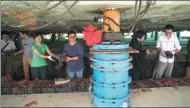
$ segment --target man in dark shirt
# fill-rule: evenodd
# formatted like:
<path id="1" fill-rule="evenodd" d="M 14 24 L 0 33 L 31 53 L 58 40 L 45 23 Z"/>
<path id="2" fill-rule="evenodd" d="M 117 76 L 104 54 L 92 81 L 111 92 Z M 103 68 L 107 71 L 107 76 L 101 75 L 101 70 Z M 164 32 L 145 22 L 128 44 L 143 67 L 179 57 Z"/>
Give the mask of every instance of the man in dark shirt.
<path id="1" fill-rule="evenodd" d="M 141 30 L 139 30 L 135 32 L 129 45 L 134 49 L 138 50 L 140 52 L 136 54 L 131 54 L 133 58 L 132 63 L 133 63 L 132 76 L 133 80 L 138 80 L 147 79 L 148 77 L 146 71 L 145 58 L 146 54 L 151 54 L 149 49 L 145 50 L 142 49 L 142 46 L 141 41 L 143 41 L 144 40 L 145 32 Z"/>
<path id="2" fill-rule="evenodd" d="M 83 78 L 83 69 L 84 65 L 83 58 L 84 53 L 83 46 L 79 43 L 76 41 L 76 33 L 74 31 L 70 31 L 68 34 L 68 42 L 69 43 L 65 44 L 64 49 L 64 56 L 65 54 L 68 70 L 68 75 L 70 79 L 74 79 L 76 74 L 77 78 Z"/>
<path id="3" fill-rule="evenodd" d="M 190 79 L 190 38 L 187 45 L 187 53 L 188 51 L 187 58 L 187 63 L 186 70 L 186 74 L 185 78 Z"/>

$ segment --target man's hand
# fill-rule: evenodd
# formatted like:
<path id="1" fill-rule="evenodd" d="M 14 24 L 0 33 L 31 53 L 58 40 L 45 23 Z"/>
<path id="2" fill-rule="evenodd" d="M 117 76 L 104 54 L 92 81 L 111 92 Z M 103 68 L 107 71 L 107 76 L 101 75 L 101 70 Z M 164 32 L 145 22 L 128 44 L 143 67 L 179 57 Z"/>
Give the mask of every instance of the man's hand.
<path id="1" fill-rule="evenodd" d="M 17 55 L 16 51 L 14 54 L 13 52 L 13 56 L 17 56 Z"/>
<path id="2" fill-rule="evenodd" d="M 71 57 L 66 56 L 66 62 L 73 60 L 71 58 Z"/>
<path id="3" fill-rule="evenodd" d="M 178 54 L 180 50 L 176 49 L 177 50 L 172 51 L 173 55 Z"/>
<path id="4" fill-rule="evenodd" d="M 146 54 L 151 54 L 150 49 L 147 49 L 146 52 Z"/>
<path id="5" fill-rule="evenodd" d="M 171 52 L 174 56 L 175 52 L 175 51 L 171 51 Z"/>
<path id="6" fill-rule="evenodd" d="M 129 53 L 141 53 L 139 51 L 134 49 L 131 49 L 130 48 Z"/>
<path id="7" fill-rule="evenodd" d="M 63 56 L 66 56 L 68 54 L 64 53 Z"/>

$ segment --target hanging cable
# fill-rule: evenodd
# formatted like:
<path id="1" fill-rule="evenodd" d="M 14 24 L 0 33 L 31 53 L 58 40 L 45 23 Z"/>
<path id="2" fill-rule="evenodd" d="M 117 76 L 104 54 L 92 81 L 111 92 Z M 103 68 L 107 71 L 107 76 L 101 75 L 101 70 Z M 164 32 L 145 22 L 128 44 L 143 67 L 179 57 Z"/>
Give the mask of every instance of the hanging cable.
<path id="1" fill-rule="evenodd" d="M 134 13 L 133 23 L 130 25 L 128 25 L 130 26 L 126 28 L 122 27 L 112 19 L 110 17 L 106 17 L 104 16 L 105 19 L 109 19 L 111 21 L 122 30 L 122 29 L 125 30 L 130 28 L 131 26 L 131 29 L 129 33 L 126 35 L 129 35 L 133 30 L 136 24 L 140 19 L 141 18 L 147 13 L 150 7 L 152 1 L 147 1 L 147 4 L 144 10 L 141 11 L 142 1 L 140 0 L 139 4 L 137 7 L 138 1 L 139 0 L 136 0 L 135 7 L 135 13 L 134 11 L 135 15 Z M 109 26 L 110 30 L 112 29 L 111 26 Z M 104 24 L 102 25 L 107 25 L 108 27 L 108 24 Z"/>
<path id="2" fill-rule="evenodd" d="M 74 17 L 73 13 L 68 10 L 68 6 L 64 3 L 63 4 L 64 6 L 68 12 L 70 14 L 72 23 L 75 23 L 76 25 L 76 22 L 74 22 L 75 15 Z"/>
<path id="3" fill-rule="evenodd" d="M 41 16 L 45 14 L 52 9 L 53 9 L 58 6 L 62 4 L 63 2 L 64 1 L 60 1 L 60 2 L 49 8 L 41 11 L 33 15 L 26 18 L 20 20 L 20 22 L 23 21 L 33 18 L 35 18 Z M 5 21 L 1 21 L 5 24 L 4 26 L 8 25 L 8 26 L 13 27 L 20 27 L 18 28 L 24 27 L 29 25 L 27 22 L 26 24 L 17 26 L 13 25 L 9 25 L 10 24 L 3 22 Z"/>
<path id="4" fill-rule="evenodd" d="M 141 14 L 146 14 L 150 7 L 151 3 L 151 1 L 147 1 L 147 4 L 145 9 L 140 13 L 141 17 L 137 19 L 143 18 L 142 17 L 143 15 Z M 131 23 L 129 26 L 129 29 L 132 25 Z"/>
<path id="5" fill-rule="evenodd" d="M 134 22 L 132 27 L 130 31 L 127 35 L 131 35 L 129 34 L 133 31 L 135 24 L 136 26 L 136 21 L 137 23 L 140 19 L 141 18 L 147 13 L 151 5 L 152 1 L 152 0 L 148 1 L 147 0 L 147 4 L 145 9 L 141 12 L 140 11 L 140 15 L 138 15 L 136 20 Z"/>
<path id="6" fill-rule="evenodd" d="M 77 4 L 79 0 L 76 0 L 68 9 L 68 10 L 64 12 L 60 15 L 61 16 L 47 24 L 41 26 L 37 28 L 30 30 L 32 31 L 40 29 L 45 27 L 61 19 L 64 15 L 65 14 L 69 11 Z"/>
<path id="7" fill-rule="evenodd" d="M 135 9 L 134 13 L 134 17 L 133 17 L 131 22 L 130 22 L 128 27 L 124 28 L 125 27 L 121 27 L 121 29 L 128 29 L 133 26 L 133 23 L 137 14 L 137 10 L 138 8 L 137 3 L 138 5 L 138 0 L 136 0 L 135 4 L 135 8 L 134 11 Z"/>
<path id="8" fill-rule="evenodd" d="M 70 10 L 74 7 L 72 6 L 75 6 L 79 0 L 76 1 L 70 6 L 67 11 L 64 12 L 60 15 L 61 16 L 56 19 L 48 23 L 37 28 L 31 30 L 31 31 L 40 29 L 45 27 L 57 21 L 58 20 L 60 20 L 64 15 L 65 14 L 69 11 L 68 10 Z M 16 28 L 20 28 L 25 26 L 20 25 L 22 26 L 18 26 L 8 25 L 8 26 Z M 4 21 L 1 22 L 6 23 Z"/>
<path id="9" fill-rule="evenodd" d="M 132 32 L 137 21 L 138 18 L 141 10 L 142 1 L 140 0 L 139 4 L 138 11 L 136 10 L 137 9 L 137 3 L 138 3 L 138 1 L 137 0 L 135 5 L 135 12 L 136 13 L 134 17 L 133 25 L 132 26 L 131 32 Z M 120 27 L 120 25 L 117 23 L 114 20 L 109 17 L 106 17 L 104 16 L 105 19 L 108 19 L 111 20 L 114 24 L 121 28 L 120 29 L 125 29 L 125 28 Z M 112 29 L 111 27 L 108 27 Z M 136 12 L 137 12 L 137 13 Z"/>
<path id="10" fill-rule="evenodd" d="M 139 8 L 138 8 L 139 10 L 137 11 L 137 3 L 138 3 L 138 0 L 136 0 L 136 3 L 135 3 L 135 12 L 134 13 L 135 13 L 134 15 L 134 21 L 138 16 L 139 13 L 140 13 L 140 8 L 142 7 L 139 5 Z M 116 26 L 120 27 L 120 29 L 126 29 L 126 28 L 123 28 L 117 23 L 112 19 L 109 17 L 104 16 L 105 19 L 108 19 L 111 20 Z M 141 2 L 139 2 L 141 4 Z M 137 13 L 136 13 L 137 12 Z"/>
<path id="11" fill-rule="evenodd" d="M 137 10 L 137 6 L 138 0 L 136 0 L 135 4 L 135 8 L 134 17 L 136 16 Z"/>
<path id="12" fill-rule="evenodd" d="M 134 19 L 133 25 L 130 31 L 127 35 L 130 35 L 133 30 L 135 26 L 139 15 L 141 10 L 142 1 L 140 0 L 139 5 L 138 11 Z"/>

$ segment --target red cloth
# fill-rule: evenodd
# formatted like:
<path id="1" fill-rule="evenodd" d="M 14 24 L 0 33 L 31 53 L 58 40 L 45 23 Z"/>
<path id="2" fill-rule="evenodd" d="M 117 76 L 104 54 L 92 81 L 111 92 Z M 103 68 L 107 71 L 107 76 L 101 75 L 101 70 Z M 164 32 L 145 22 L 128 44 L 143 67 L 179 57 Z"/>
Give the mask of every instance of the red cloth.
<path id="1" fill-rule="evenodd" d="M 84 38 L 83 39 L 87 42 L 85 43 L 89 46 L 92 46 L 96 44 L 100 44 L 102 40 L 102 31 L 97 29 L 97 28 L 92 25 L 88 25 L 84 27 L 84 31 L 83 32 Z"/>

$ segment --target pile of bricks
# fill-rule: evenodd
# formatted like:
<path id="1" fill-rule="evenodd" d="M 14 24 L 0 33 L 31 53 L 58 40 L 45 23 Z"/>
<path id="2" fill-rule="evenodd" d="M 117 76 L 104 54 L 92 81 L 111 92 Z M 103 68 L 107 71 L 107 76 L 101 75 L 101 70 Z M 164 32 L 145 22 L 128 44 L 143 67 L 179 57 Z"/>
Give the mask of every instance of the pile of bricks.
<path id="1" fill-rule="evenodd" d="M 89 78 L 77 79 L 74 80 L 68 83 L 59 85 L 55 85 L 54 81 L 46 80 L 41 80 L 36 82 L 34 81 L 30 81 L 25 84 L 19 84 L 18 81 L 16 81 L 12 80 L 10 76 L 7 75 L 4 79 L 7 79 L 5 83 L 1 85 L 1 91 L 2 95 L 5 94 L 16 94 L 14 95 L 23 94 L 29 94 L 48 93 L 60 93 L 79 92 L 88 92 L 90 83 Z M 149 80 L 133 81 L 130 85 L 132 89 L 137 88 L 148 88 L 161 87 L 165 87 L 184 86 L 190 86 L 190 79 L 176 78 L 167 78 L 167 79 Z"/>

